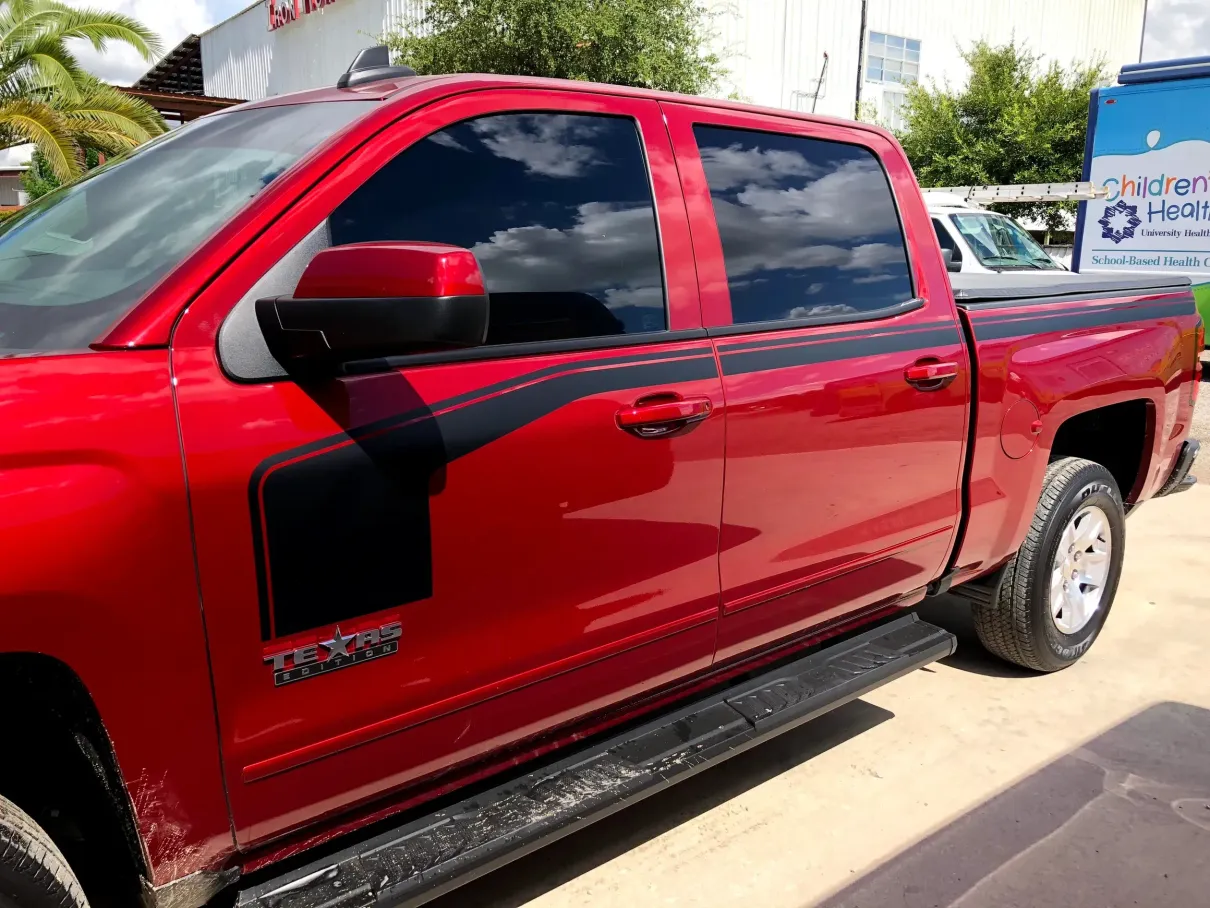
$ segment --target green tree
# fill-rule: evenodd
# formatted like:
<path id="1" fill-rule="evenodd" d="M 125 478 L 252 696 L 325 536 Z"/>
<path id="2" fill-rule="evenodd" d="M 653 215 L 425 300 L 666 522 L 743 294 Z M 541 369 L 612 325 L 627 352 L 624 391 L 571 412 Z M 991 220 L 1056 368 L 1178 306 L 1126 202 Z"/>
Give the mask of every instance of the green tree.
<path id="1" fill-rule="evenodd" d="M 969 81 L 958 92 L 949 87 L 915 85 L 909 89 L 903 110 L 906 126 L 900 140 L 923 187 L 1060 182 L 1075 181 L 1081 177 L 1090 90 L 1107 81 L 1103 63 L 1078 64 L 1066 69 L 1054 62 L 1043 68 L 1038 57 L 1014 42 L 994 47 L 981 41 L 962 54 L 970 69 Z M 999 206 L 1005 213 L 1040 218 L 1050 230 L 1064 229 L 1063 210 L 1074 210 L 1074 203 L 1040 204 Z"/>
<path id="2" fill-rule="evenodd" d="M 552 77 L 592 81 L 699 94 L 714 88 L 723 71 L 717 56 L 708 49 L 710 16 L 696 0 L 430 0 L 422 17 L 404 23 L 384 37 L 395 58 L 423 74 L 473 72 Z"/>
<path id="3" fill-rule="evenodd" d="M 150 62 L 161 50 L 158 39 L 146 27 L 128 16 L 98 9 L 70 7 L 56 0 L 0 0 L 0 148 L 35 142 L 50 172 L 62 181 L 79 175 L 88 150 L 119 155 L 167 129 L 161 117 L 151 106 L 100 81 L 85 72 L 67 46 L 70 39 L 83 39 L 102 52 L 113 41 L 131 46 Z"/>
<path id="4" fill-rule="evenodd" d="M 35 148 L 27 171 L 22 174 L 21 180 L 31 202 L 61 186 L 63 182 L 55 173 L 43 153 Z M 84 150 L 83 170 L 90 170 L 99 164 L 100 156 L 96 149 L 89 148 Z"/>

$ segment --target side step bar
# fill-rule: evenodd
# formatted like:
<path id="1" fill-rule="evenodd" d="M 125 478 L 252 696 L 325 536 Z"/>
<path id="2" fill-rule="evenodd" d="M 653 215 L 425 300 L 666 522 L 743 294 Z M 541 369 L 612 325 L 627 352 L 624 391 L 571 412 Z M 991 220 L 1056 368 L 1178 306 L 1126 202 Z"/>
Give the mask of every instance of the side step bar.
<path id="1" fill-rule="evenodd" d="M 954 652 L 954 636 L 910 614 L 684 707 L 447 808 L 419 818 L 284 875 L 239 893 L 236 908 L 390 908 L 420 905 L 666 787 L 850 701 L 891 680 Z"/>

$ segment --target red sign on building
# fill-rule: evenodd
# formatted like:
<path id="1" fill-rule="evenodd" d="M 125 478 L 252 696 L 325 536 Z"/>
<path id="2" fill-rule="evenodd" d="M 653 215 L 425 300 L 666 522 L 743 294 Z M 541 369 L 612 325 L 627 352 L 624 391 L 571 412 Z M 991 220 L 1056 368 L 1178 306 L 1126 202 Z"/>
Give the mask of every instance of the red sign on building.
<path id="1" fill-rule="evenodd" d="M 267 0 L 268 8 L 268 30 L 274 30 L 284 25 L 297 20 L 302 16 L 310 13 L 332 4 L 336 0 Z"/>

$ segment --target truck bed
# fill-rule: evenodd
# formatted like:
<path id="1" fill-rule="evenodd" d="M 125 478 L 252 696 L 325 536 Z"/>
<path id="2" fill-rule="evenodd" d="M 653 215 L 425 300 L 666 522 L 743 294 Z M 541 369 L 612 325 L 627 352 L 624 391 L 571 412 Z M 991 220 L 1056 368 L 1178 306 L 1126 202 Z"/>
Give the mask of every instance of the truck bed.
<path id="1" fill-rule="evenodd" d="M 1036 275 L 957 273 L 950 275 L 956 304 L 964 309 L 1022 305 L 1057 300 L 1069 301 L 1099 297 L 1134 296 L 1149 293 L 1172 293 L 1191 289 L 1191 279 L 1182 276 L 1111 274 L 1074 274 L 1067 272 L 1040 272 Z"/>

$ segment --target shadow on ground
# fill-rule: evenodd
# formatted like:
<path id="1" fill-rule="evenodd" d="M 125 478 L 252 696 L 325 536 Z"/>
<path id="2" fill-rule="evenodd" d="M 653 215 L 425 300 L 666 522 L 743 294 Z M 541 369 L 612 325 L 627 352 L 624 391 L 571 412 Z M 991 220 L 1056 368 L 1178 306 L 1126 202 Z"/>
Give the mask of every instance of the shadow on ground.
<path id="1" fill-rule="evenodd" d="M 429 908 L 514 908 L 618 856 L 724 802 L 894 717 L 892 712 L 858 700 L 621 811 L 568 838 L 563 839 L 432 902 Z"/>
<path id="2" fill-rule="evenodd" d="M 820 904 L 820 908 L 1122 908 L 1161 906 L 1192 908 L 1210 903 L 1210 710 L 1172 702 L 1154 705 L 1036 772 L 870 872 Z M 858 700 L 820 719 L 746 753 L 430 903 L 435 908 L 514 908 L 892 717 L 889 712 Z"/>
<path id="3" fill-rule="evenodd" d="M 1202 906 L 1210 904 L 1210 711 L 1179 703 L 1161 703 L 1143 711 L 1075 751 L 1055 761 L 883 865 L 823 903 L 823 908 L 869 908 L 890 905 L 912 908 L 1018 908 L 1116 908 L 1130 906 Z"/>
<path id="4" fill-rule="evenodd" d="M 945 595 L 927 601 L 916 609 L 917 613 L 924 620 L 944 628 L 956 636 L 958 643 L 955 653 L 940 662 L 946 665 L 960 670 L 988 676 L 1008 678 L 1036 678 L 1043 677 L 1040 673 L 1011 664 L 987 652 L 979 642 L 974 627 L 969 603 L 955 596 Z"/>

